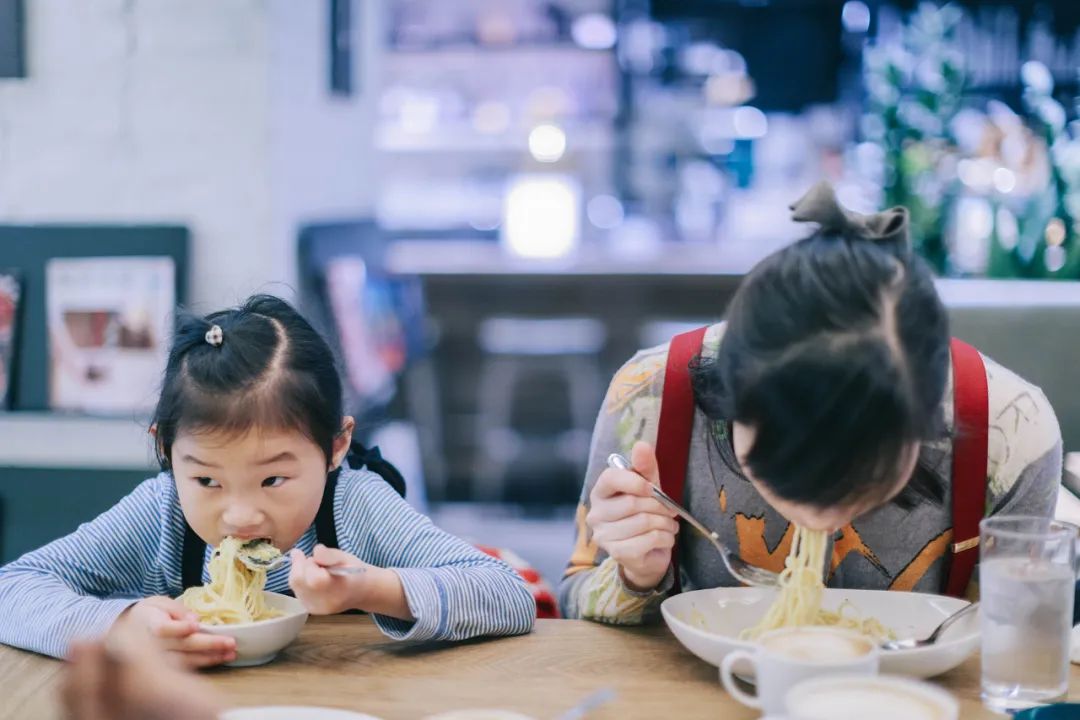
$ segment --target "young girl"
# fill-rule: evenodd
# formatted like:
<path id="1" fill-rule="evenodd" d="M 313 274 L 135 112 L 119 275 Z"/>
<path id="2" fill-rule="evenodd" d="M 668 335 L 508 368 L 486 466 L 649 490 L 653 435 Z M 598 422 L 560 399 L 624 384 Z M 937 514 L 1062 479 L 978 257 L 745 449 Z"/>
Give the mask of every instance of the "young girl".
<path id="1" fill-rule="evenodd" d="M 459 640 L 477 636 L 527 633 L 532 627 L 536 604 L 515 571 L 442 531 L 416 512 L 380 476 L 347 465 L 354 420 L 342 413 L 342 389 L 330 348 L 306 321 L 282 299 L 257 295 L 238 308 L 179 321 L 151 431 L 162 471 L 93 521 L 0 569 L 0 641 L 60 658 L 73 638 L 104 635 L 117 626 L 137 626 L 160 638 L 191 667 L 209 666 L 235 659 L 234 640 L 199 632 L 196 617 L 175 599 L 187 588 L 207 582 L 210 550 L 226 536 L 267 539 L 290 554 L 291 563 L 268 573 L 266 590 L 293 593 L 316 615 L 355 609 L 370 612 L 381 631 L 398 640 Z M 326 568 L 341 565 L 364 566 L 368 572 L 345 576 L 331 575 Z"/>
<path id="2" fill-rule="evenodd" d="M 827 184 L 819 185 L 794 207 L 796 220 L 818 222 L 818 231 L 764 260 L 747 277 L 727 309 L 726 321 L 706 329 L 685 380 L 686 438 L 678 448 L 686 471 L 663 482 L 684 480 L 683 503 L 745 561 L 779 572 L 790 549 L 795 526 L 835 532 L 827 572 L 830 586 L 942 592 L 950 573 L 976 557 L 977 520 L 986 512 L 1050 516 L 1061 476 L 1062 442 L 1054 412 L 1039 389 L 971 349 L 951 355 L 947 318 L 927 266 L 909 250 L 905 210 L 864 217 L 842 210 Z M 693 533 L 681 533 L 672 514 L 651 497 L 648 483 L 661 483 L 653 442 L 657 441 L 669 352 L 667 345 L 637 353 L 614 377 L 595 429 L 592 454 L 578 517 L 577 544 L 560 589 L 564 614 L 615 623 L 639 623 L 654 616 L 661 600 L 679 586 L 688 589 L 738 585 L 710 544 Z M 981 378 L 984 388 L 973 395 L 989 405 L 981 424 L 986 444 L 975 453 L 960 452 L 954 473 L 954 452 L 980 432 L 955 424 L 953 364 L 964 357 L 977 367 L 960 379 Z M 635 472 L 607 469 L 606 459 L 613 451 L 630 455 Z M 973 482 L 953 506 L 951 490 L 963 474 Z M 973 517 L 965 533 L 954 532 L 953 519 L 960 510 Z"/>

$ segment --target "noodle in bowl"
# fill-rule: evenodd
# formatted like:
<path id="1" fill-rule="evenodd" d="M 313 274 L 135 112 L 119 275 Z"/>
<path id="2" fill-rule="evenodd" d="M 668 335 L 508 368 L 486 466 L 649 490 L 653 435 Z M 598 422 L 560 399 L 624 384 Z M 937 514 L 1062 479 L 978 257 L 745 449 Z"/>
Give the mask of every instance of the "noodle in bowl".
<path id="1" fill-rule="evenodd" d="M 797 527 L 789 554 L 785 561 L 785 567 L 779 576 L 779 592 L 773 604 L 757 624 L 742 631 L 739 638 L 752 641 L 767 632 L 789 627 L 812 626 L 835 626 L 849 629 L 869 637 L 877 642 L 896 639 L 894 632 L 875 618 L 861 615 L 851 602 L 844 602 L 834 611 L 826 610 L 822 604 L 825 588 L 821 571 L 825 564 L 825 553 L 828 541 L 827 533 Z"/>
<path id="2" fill-rule="evenodd" d="M 261 590 L 261 600 L 277 614 L 269 619 L 250 622 L 229 624 L 216 624 L 200 623 L 200 632 L 236 638 L 237 646 L 237 659 L 225 665 L 233 667 L 247 667 L 268 663 L 298 636 L 308 617 L 307 610 L 299 600 L 282 594 Z"/>
<path id="3" fill-rule="evenodd" d="M 265 563 L 280 557 L 280 551 L 264 539 L 246 540 L 230 536 L 223 539 L 213 551 L 209 565 L 210 581 L 204 585 L 188 588 L 179 598 L 183 604 L 198 615 L 202 632 L 235 638 L 237 658 L 227 666 L 242 667 L 264 664 L 271 660 L 298 635 L 308 616 L 306 609 L 299 600 L 282 594 L 265 591 L 266 576 Z"/>
<path id="4" fill-rule="evenodd" d="M 235 537 L 225 537 L 213 552 L 209 565 L 210 581 L 205 585 L 188 588 L 180 597 L 180 601 L 198 615 L 201 623 L 211 625 L 237 624 L 270 619 L 280 614 L 277 609 L 265 603 L 262 591 L 266 583 L 267 571 L 261 567 L 254 569 L 242 562 L 242 555 L 248 553 L 247 548 L 254 542 L 258 548 L 256 553 L 264 557 L 269 553 L 280 557 L 280 552 L 268 543 L 260 540 L 247 542 Z"/>
<path id="5" fill-rule="evenodd" d="M 661 607 L 664 620 L 677 639 L 694 654 L 717 667 L 730 651 L 754 648 L 754 641 L 742 638 L 765 619 L 778 597 L 778 590 L 740 587 L 690 591 L 668 598 Z M 821 607 L 827 613 L 841 612 L 844 606 L 851 607 L 861 618 L 874 618 L 900 638 L 925 637 L 947 617 L 967 604 L 964 600 L 930 594 L 825 588 L 822 592 Z M 926 678 L 942 674 L 958 666 L 974 653 L 979 643 L 977 613 L 956 622 L 934 645 L 906 650 L 881 652 L 881 669 L 884 673 Z"/>

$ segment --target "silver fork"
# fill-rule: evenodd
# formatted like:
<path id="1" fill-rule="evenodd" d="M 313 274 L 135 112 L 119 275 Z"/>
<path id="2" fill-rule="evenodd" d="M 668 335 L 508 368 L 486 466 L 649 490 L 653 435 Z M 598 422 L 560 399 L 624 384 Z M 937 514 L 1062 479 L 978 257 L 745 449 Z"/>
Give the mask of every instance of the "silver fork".
<path id="1" fill-rule="evenodd" d="M 268 572 L 282 566 L 286 561 L 286 557 L 270 544 L 269 539 L 257 538 L 243 543 L 236 557 L 245 566 L 253 570 L 264 570 Z M 269 560 L 255 554 L 265 546 L 273 550 L 277 554 Z"/>
<path id="2" fill-rule="evenodd" d="M 616 698 L 617 692 L 612 688 L 604 688 L 589 695 L 567 711 L 559 715 L 555 720 L 580 720 L 602 705 L 612 701 Z"/>
<path id="3" fill-rule="evenodd" d="M 974 602 L 964 607 L 947 618 L 925 639 L 917 639 L 911 638 L 900 640 L 883 642 L 881 646 L 883 650 L 889 651 L 911 649 L 934 644 L 938 640 L 942 633 L 960 619 L 977 609 L 980 603 Z"/>
<path id="4" fill-rule="evenodd" d="M 264 570 L 267 572 L 273 571 L 282 566 L 287 562 L 287 556 L 281 553 L 271 560 L 263 560 L 243 552 L 237 556 L 241 563 L 254 570 Z M 359 566 L 332 566 L 326 569 L 331 575 L 338 576 L 344 576 L 359 575 L 366 572 L 366 568 Z"/>
<path id="5" fill-rule="evenodd" d="M 367 568 L 359 566 L 330 566 L 327 570 L 330 575 L 337 576 L 349 576 L 358 575 L 366 573 Z M 266 570 L 268 572 L 275 570 L 285 564 L 288 560 L 284 555 L 266 564 L 250 563 L 247 558 L 241 557 L 241 561 L 250 568 Z"/>
<path id="6" fill-rule="evenodd" d="M 704 536 L 720 554 L 726 568 L 737 580 L 747 585 L 766 587 L 776 587 L 779 583 L 779 575 L 775 573 L 748 563 L 721 543 L 718 534 L 710 530 L 694 517 L 683 507 L 656 485 L 651 485 L 651 490 L 655 499 L 682 518 Z M 629 461 L 617 452 L 608 456 L 608 466 L 617 469 L 633 471 Z"/>

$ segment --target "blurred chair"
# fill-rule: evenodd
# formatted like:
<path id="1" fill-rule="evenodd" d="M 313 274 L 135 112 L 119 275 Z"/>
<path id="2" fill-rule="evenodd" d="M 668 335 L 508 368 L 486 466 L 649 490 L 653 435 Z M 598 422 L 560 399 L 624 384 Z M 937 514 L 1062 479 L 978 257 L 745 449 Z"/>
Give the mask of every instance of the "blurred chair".
<path id="1" fill-rule="evenodd" d="M 583 477 L 592 429 L 605 386 L 598 356 L 608 337 L 602 321 L 581 317 L 544 318 L 492 317 L 481 321 L 477 337 L 483 356 L 478 385 L 477 439 L 479 454 L 473 497 L 480 501 L 504 500 L 507 480 L 513 480 L 515 463 L 521 477 L 543 477 L 534 470 L 527 473 L 521 463 L 542 464 L 547 458 L 575 468 L 577 478 Z"/>
<path id="2" fill-rule="evenodd" d="M 1076 367 L 1077 343 L 1080 338 L 1080 290 L 1077 283 L 1061 283 L 1059 287 L 1039 288 L 1037 296 L 1024 298 L 1029 283 L 987 281 L 986 285 L 995 284 L 1001 286 L 996 294 L 1002 301 L 993 304 L 970 302 L 950 291 L 948 283 L 943 283 L 942 293 L 950 318 L 952 334 L 976 347 L 984 354 L 1041 388 L 1053 406 L 1061 427 L 1066 452 L 1080 450 L 1080 392 Z M 1047 296 L 1048 291 L 1058 291 L 1061 297 Z M 1045 287 L 1055 283 L 1038 283 Z M 990 296 L 984 289 L 983 297 Z"/>

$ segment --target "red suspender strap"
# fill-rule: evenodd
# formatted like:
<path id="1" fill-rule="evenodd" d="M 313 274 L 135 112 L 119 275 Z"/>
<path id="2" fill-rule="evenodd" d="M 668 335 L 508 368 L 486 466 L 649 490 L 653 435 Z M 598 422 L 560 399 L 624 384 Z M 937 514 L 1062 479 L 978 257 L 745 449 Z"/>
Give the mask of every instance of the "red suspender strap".
<path id="1" fill-rule="evenodd" d="M 662 490 L 679 503 L 683 502 L 684 490 L 694 413 L 694 401 L 689 370 L 690 361 L 700 354 L 707 326 L 692 331 L 675 336 L 670 343 L 665 374 L 658 428 L 656 451 Z M 675 583 L 674 592 L 680 592 L 680 582 L 678 564 L 678 544 L 672 549 L 672 562 Z"/>
<path id="2" fill-rule="evenodd" d="M 979 524 L 985 513 L 988 452 L 988 387 L 985 367 L 978 350 L 959 340 L 953 339 L 951 345 L 953 369 L 954 427 L 952 477 L 952 505 L 953 539 L 945 589 L 947 595 L 957 597 L 964 597 L 978 559 Z"/>

